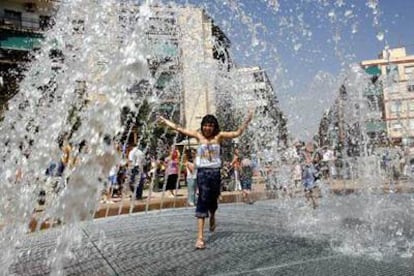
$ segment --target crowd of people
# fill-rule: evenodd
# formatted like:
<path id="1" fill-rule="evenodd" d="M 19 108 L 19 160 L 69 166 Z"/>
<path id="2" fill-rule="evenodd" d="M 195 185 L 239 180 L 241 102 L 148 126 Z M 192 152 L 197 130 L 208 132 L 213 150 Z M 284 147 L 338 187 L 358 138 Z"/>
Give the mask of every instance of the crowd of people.
<path id="1" fill-rule="evenodd" d="M 136 142 L 131 144 L 129 148 L 116 142 L 107 135 L 103 142 L 112 147 L 120 157 L 117 163 L 110 169 L 107 179 L 103 180 L 101 203 L 111 204 L 124 198 L 131 198 L 135 200 L 143 199 L 144 186 L 154 192 L 165 192 L 167 197 L 173 198 L 178 196 L 177 192 L 184 183 L 187 188 L 187 206 L 196 206 L 200 195 L 200 174 L 198 169 L 203 167 L 198 164 L 200 158 L 220 158 L 220 163 L 217 168 L 220 175 L 219 179 L 218 196 L 224 191 L 239 191 L 244 202 L 250 204 L 254 202 L 250 195 L 252 189 L 253 177 L 257 171 L 256 164 L 249 158 L 250 153 L 248 146 L 235 148 L 231 160 L 221 162 L 221 157 L 213 156 L 215 144 L 209 146 L 203 151 L 199 149 L 185 148 L 180 150 L 174 146 L 166 149 L 166 154 L 160 158 L 156 158 L 149 153 L 145 153 Z M 335 177 L 335 170 L 332 165 L 334 158 L 332 153 L 328 148 L 321 151 L 316 151 L 310 142 L 307 146 L 295 147 L 295 154 L 293 158 L 287 158 L 290 162 L 285 162 L 273 172 L 270 168 L 267 172 L 268 184 L 278 182 L 274 186 L 291 195 L 292 187 L 299 188 L 303 187 L 307 199 L 312 202 L 312 206 L 316 208 L 317 204 L 313 195 L 319 179 L 328 175 Z M 61 151 L 61 156 L 58 162 L 51 162 L 45 173 L 49 180 L 40 193 L 39 204 L 45 204 L 47 194 L 58 193 L 66 184 L 65 170 L 70 170 L 76 167 L 81 161 L 84 155 L 88 153 L 88 146 L 85 140 L 74 146 L 69 141 L 68 134 L 63 134 L 59 139 L 59 147 Z M 237 137 L 238 133 L 228 132 L 230 137 Z M 168 120 L 164 119 L 164 123 L 169 124 Z"/>
<path id="2" fill-rule="evenodd" d="M 179 196 L 177 193 L 184 183 L 187 188 L 187 206 L 195 206 L 197 202 L 198 192 L 197 184 L 196 149 L 192 148 L 179 148 L 174 146 L 165 149 L 165 154 L 158 158 L 144 151 L 135 141 L 127 147 L 106 136 L 103 142 L 114 150 L 119 157 L 117 163 L 111 167 L 107 179 L 102 179 L 102 186 L 101 203 L 107 203 L 112 204 L 124 198 L 131 198 L 135 200 L 143 199 L 144 188 L 152 189 L 152 192 L 165 192 L 165 196 L 171 198 Z M 39 193 L 39 204 L 44 205 L 47 198 L 51 198 L 58 193 L 66 186 L 69 179 L 70 171 L 77 167 L 89 150 L 86 141 L 82 141 L 78 144 L 71 144 L 69 134 L 65 133 L 59 137 L 58 142 L 61 154 L 58 160 L 50 162 L 45 171 L 46 180 Z M 247 201 L 249 190 L 251 189 L 252 163 L 247 159 L 242 162 L 225 162 L 220 170 L 221 178 L 220 191 L 243 191 L 243 198 Z M 235 155 L 239 156 L 238 149 L 235 149 Z"/>
<path id="3" fill-rule="evenodd" d="M 241 135 L 252 118 L 251 112 L 245 121 L 236 131 L 221 131 L 216 118 L 212 115 L 206 115 L 202 120 L 200 130 L 188 130 L 161 116 L 160 121 L 165 125 L 187 136 L 196 138 L 199 143 L 196 149 L 185 147 L 181 150 L 174 145 L 165 150 L 165 156 L 158 158 L 143 150 L 137 142 L 133 142 L 129 148 L 119 144 L 116 140 L 108 136 L 104 136 L 103 143 L 120 157 L 114 166 L 109 170 L 108 177 L 102 180 L 102 203 L 112 203 L 128 196 L 133 200 L 142 200 L 145 185 L 154 192 L 163 192 L 169 197 L 173 198 L 178 196 L 177 192 L 183 181 L 187 188 L 187 206 L 196 206 L 195 213 L 198 223 L 198 234 L 196 244 L 197 249 L 205 249 L 204 230 L 205 219 L 209 217 L 209 231 L 214 232 L 216 225 L 215 214 L 222 191 L 239 191 L 244 202 L 250 204 L 254 202 L 251 196 L 253 177 L 257 172 L 256 164 L 249 157 L 251 153 L 248 145 L 234 149 L 232 160 L 222 161 L 220 145 L 224 139 L 231 139 Z M 334 151 L 328 147 L 316 148 L 316 144 L 311 143 L 297 143 L 285 152 L 277 164 L 272 164 L 264 170 L 267 188 L 280 190 L 287 195 L 291 196 L 298 191 L 303 191 L 305 199 L 314 208 L 318 208 L 318 199 L 320 195 L 319 185 L 321 179 L 334 179 L 338 177 L 338 163 Z M 74 146 L 70 143 L 68 134 L 63 134 L 59 139 L 59 147 L 61 151 L 61 156 L 57 162 L 51 162 L 45 172 L 48 180 L 39 195 L 39 203 L 44 205 L 48 194 L 57 193 L 65 187 L 70 178 L 66 172 L 77 167 L 88 152 L 88 145 L 85 140 Z M 402 158 L 393 158 L 387 152 L 383 155 L 381 166 L 391 174 L 396 175 L 398 171 L 404 169 Z"/>
<path id="4" fill-rule="evenodd" d="M 136 200 L 143 199 L 144 187 L 150 189 L 154 192 L 165 192 L 166 197 L 174 198 L 178 196 L 177 192 L 183 184 L 187 187 L 187 206 L 196 206 L 199 193 L 197 181 L 197 160 L 203 152 L 189 147 L 180 148 L 173 146 L 165 149 L 165 154 L 159 158 L 145 152 L 136 142 L 131 144 L 127 147 L 118 143 L 108 136 L 104 138 L 104 143 L 114 148 L 120 157 L 118 163 L 112 167 L 107 178 L 103 182 L 101 203 L 113 203 L 127 197 Z M 299 191 L 303 191 L 306 199 L 310 202 L 313 208 L 319 206 L 317 202 L 320 179 L 333 179 L 345 176 L 337 172 L 345 166 L 340 166 L 334 151 L 328 147 L 316 148 L 315 144 L 302 142 L 294 145 L 284 153 L 279 163 L 260 169 L 266 179 L 266 186 L 268 190 L 280 190 L 290 196 Z M 252 204 L 253 200 L 250 196 L 252 186 L 253 176 L 260 173 L 254 162 L 248 158 L 251 154 L 247 144 L 235 148 L 231 159 L 220 162 L 220 181 L 219 194 L 223 191 L 240 191 L 244 202 Z M 68 179 L 64 175 L 64 171 L 71 170 L 77 166 L 88 152 L 88 146 L 86 140 L 74 145 L 70 144 L 68 134 L 64 133 L 58 140 L 61 156 L 57 162 L 51 162 L 45 173 L 48 178 L 39 195 L 39 203 L 44 205 L 47 195 L 56 194 L 64 188 Z M 409 167 L 400 151 L 384 151 L 381 161 L 381 168 L 392 179 L 397 179 L 405 174 Z"/>

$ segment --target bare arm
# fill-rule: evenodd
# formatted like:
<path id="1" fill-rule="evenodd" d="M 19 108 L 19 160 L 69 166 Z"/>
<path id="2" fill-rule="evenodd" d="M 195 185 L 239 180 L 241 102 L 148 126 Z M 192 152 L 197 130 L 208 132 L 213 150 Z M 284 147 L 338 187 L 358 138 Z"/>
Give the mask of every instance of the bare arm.
<path id="1" fill-rule="evenodd" d="M 235 155 L 232 160 L 231 162 L 231 166 L 234 167 L 235 164 L 238 160 L 238 155 Z"/>
<path id="2" fill-rule="evenodd" d="M 253 117 L 253 110 L 249 110 L 249 112 L 245 120 L 240 126 L 237 130 L 233 131 L 226 132 L 222 132 L 218 135 L 220 135 L 220 138 L 229 139 L 235 138 L 240 136 L 244 131 L 245 130 L 252 119 Z"/>
<path id="3" fill-rule="evenodd" d="M 199 139 L 198 134 L 198 132 L 194 130 L 191 130 L 183 128 L 177 124 L 161 116 L 160 115 L 159 119 L 163 124 L 182 134 L 186 136 L 193 137 Z"/>
<path id="4" fill-rule="evenodd" d="M 190 171 L 192 174 L 194 171 L 194 164 L 191 162 L 187 162 L 186 166 Z"/>

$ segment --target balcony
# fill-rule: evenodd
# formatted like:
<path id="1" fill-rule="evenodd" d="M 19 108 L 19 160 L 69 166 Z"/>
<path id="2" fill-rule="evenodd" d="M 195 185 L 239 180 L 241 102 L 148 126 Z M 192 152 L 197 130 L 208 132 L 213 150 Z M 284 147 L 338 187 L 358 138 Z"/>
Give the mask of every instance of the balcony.
<path id="1" fill-rule="evenodd" d="M 152 49 L 153 53 L 153 55 L 159 58 L 174 57 L 175 57 L 179 56 L 180 52 L 180 51 L 177 44 L 169 43 L 159 43 L 161 42 L 156 43 L 156 40 L 155 42 Z"/>
<path id="2" fill-rule="evenodd" d="M 363 93 L 363 94 L 365 97 L 372 96 L 379 96 L 383 95 L 383 89 L 380 87 L 373 87 L 366 89 Z"/>
<path id="3" fill-rule="evenodd" d="M 243 86 L 239 89 L 242 91 L 249 91 L 262 90 L 266 90 L 266 83 L 264 82 L 256 82 L 250 81 L 252 82 L 245 83 L 241 82 L 241 86 Z"/>
<path id="4" fill-rule="evenodd" d="M 46 30 L 49 26 L 49 17 L 45 16 L 42 16 L 38 18 L 26 17 L 23 16 L 15 17 L 5 15 L 0 17 L 0 28 L 10 30 L 23 32 L 36 33 L 41 33 Z"/>
<path id="5" fill-rule="evenodd" d="M 40 36 L 25 36 L 21 34 L 12 33 L 4 34 L 0 35 L 0 49 L 10 50 L 29 51 L 33 50 L 34 49 L 40 48 L 41 42 L 43 38 Z"/>
<path id="6" fill-rule="evenodd" d="M 382 118 L 383 116 L 382 112 L 378 111 L 369 111 L 371 112 L 367 112 L 366 117 L 369 120 L 377 120 Z"/>
<path id="7" fill-rule="evenodd" d="M 382 121 L 369 121 L 367 122 L 366 123 L 366 129 L 367 133 L 377 132 L 385 132 L 386 130 L 386 122 Z"/>
<path id="8" fill-rule="evenodd" d="M 377 66 L 371 66 L 366 68 L 365 67 L 365 71 L 367 74 L 374 75 L 378 76 L 381 75 L 381 69 Z"/>

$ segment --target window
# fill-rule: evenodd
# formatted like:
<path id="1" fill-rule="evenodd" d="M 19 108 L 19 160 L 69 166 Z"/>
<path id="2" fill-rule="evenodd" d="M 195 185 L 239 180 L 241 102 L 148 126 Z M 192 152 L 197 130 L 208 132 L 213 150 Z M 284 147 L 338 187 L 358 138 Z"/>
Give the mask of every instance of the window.
<path id="1" fill-rule="evenodd" d="M 24 6 L 25 11 L 28 12 L 34 13 L 36 10 L 36 4 L 34 3 L 28 2 L 30 3 L 25 3 Z"/>
<path id="2" fill-rule="evenodd" d="M 50 18 L 51 17 L 47 16 L 40 15 L 39 18 L 39 25 L 40 29 L 44 31 L 45 30 L 46 30 L 50 27 L 51 23 Z"/>
<path id="3" fill-rule="evenodd" d="M 394 82 L 398 82 L 399 80 L 398 66 L 394 65 L 388 65 L 386 69 L 387 75 L 388 75 L 390 80 Z"/>
<path id="4" fill-rule="evenodd" d="M 399 87 L 398 83 L 393 83 L 390 88 L 389 91 L 389 93 L 398 93 L 399 91 Z"/>
<path id="5" fill-rule="evenodd" d="M 170 72 L 162 72 L 158 78 L 154 86 L 156 88 L 160 90 L 163 90 L 167 88 L 167 87 L 171 87 L 169 88 L 172 89 L 176 83 L 176 75 Z"/>
<path id="6" fill-rule="evenodd" d="M 149 27 L 148 32 L 151 34 L 173 34 L 177 31 L 176 20 L 175 18 L 155 17 L 150 17 L 149 20 Z"/>
<path id="7" fill-rule="evenodd" d="M 253 75 L 254 77 L 256 82 L 262 82 L 264 81 L 264 77 L 263 72 L 254 72 Z"/>
<path id="8" fill-rule="evenodd" d="M 394 131 L 401 131 L 402 128 L 402 124 L 399 122 L 393 122 L 395 123 L 391 123 L 391 129 Z"/>
<path id="9" fill-rule="evenodd" d="M 414 92 L 414 84 L 408 84 L 407 87 L 407 91 L 410 92 Z"/>
<path id="10" fill-rule="evenodd" d="M 409 110 L 410 112 L 414 112 L 414 102 L 409 102 Z"/>
<path id="11" fill-rule="evenodd" d="M 410 120 L 409 121 L 409 128 L 410 130 L 414 130 L 414 120 L 412 119 Z"/>
<path id="12" fill-rule="evenodd" d="M 10 10 L 5 9 L 4 12 L 4 22 L 7 24 L 14 25 L 18 27 L 21 27 L 22 23 L 22 17 L 21 12 Z"/>
<path id="13" fill-rule="evenodd" d="M 82 20 L 72 20 L 73 32 L 75 34 L 83 34 L 85 29 L 84 25 L 84 21 Z"/>
<path id="14" fill-rule="evenodd" d="M 399 102 L 391 102 L 390 105 L 390 113 L 394 115 L 397 114 L 401 113 L 400 112 L 400 107 L 401 103 Z"/>
<path id="15" fill-rule="evenodd" d="M 409 78 L 413 76 L 414 74 L 414 65 L 408 65 L 410 66 L 405 66 L 404 68 L 404 72 L 407 78 Z"/>
<path id="16" fill-rule="evenodd" d="M 177 42 L 167 41 L 154 41 L 153 44 L 153 55 L 155 56 L 159 59 L 167 58 L 176 57 L 179 55 L 179 47 Z"/>

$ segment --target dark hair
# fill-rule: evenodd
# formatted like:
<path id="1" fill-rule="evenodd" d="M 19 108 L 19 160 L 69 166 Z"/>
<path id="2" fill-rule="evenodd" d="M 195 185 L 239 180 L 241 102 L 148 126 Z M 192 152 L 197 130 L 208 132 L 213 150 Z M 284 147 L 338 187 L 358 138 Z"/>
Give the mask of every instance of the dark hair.
<path id="1" fill-rule="evenodd" d="M 201 132 L 204 136 L 203 130 L 203 126 L 207 124 L 212 124 L 214 128 L 213 132 L 213 136 L 215 136 L 220 133 L 220 128 L 217 119 L 214 115 L 209 114 L 204 116 L 201 122 Z"/>
<path id="2" fill-rule="evenodd" d="M 111 145 L 111 140 L 112 142 L 111 136 L 109 134 L 105 134 L 103 138 L 103 142 L 107 145 L 109 145 L 107 146 Z"/>
<path id="3" fill-rule="evenodd" d="M 83 147 L 86 147 L 86 140 L 83 140 L 79 143 L 78 148 L 79 146 L 78 151 L 81 152 L 83 152 L 81 151 L 85 148 Z"/>
<path id="4" fill-rule="evenodd" d="M 64 131 L 66 132 L 64 132 L 60 134 L 59 135 L 57 139 L 57 141 L 60 149 L 61 148 L 62 148 L 64 144 L 64 142 L 65 140 L 71 138 L 68 136 L 70 136 L 68 132 Z"/>
<path id="5" fill-rule="evenodd" d="M 185 154 L 187 158 L 187 159 L 189 162 L 193 162 L 192 154 L 192 150 L 190 149 L 186 149 Z"/>

